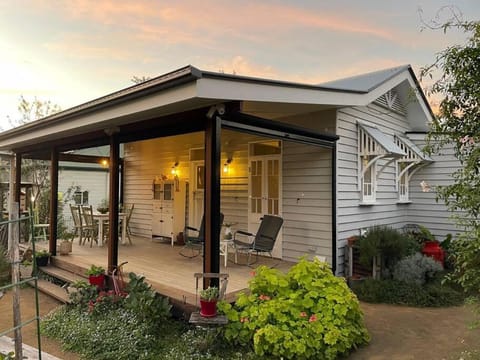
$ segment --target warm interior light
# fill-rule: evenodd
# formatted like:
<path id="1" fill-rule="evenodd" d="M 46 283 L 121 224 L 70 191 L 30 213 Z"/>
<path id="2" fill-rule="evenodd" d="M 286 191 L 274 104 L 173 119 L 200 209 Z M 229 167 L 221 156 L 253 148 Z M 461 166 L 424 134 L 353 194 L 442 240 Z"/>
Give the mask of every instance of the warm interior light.
<path id="1" fill-rule="evenodd" d="M 103 167 L 108 167 L 108 163 L 109 164 L 107 159 L 102 159 L 101 164 Z"/>
<path id="2" fill-rule="evenodd" d="M 229 167 L 231 163 L 233 160 L 232 158 L 228 158 L 225 162 L 223 167 L 223 171 L 226 175 L 229 171 Z"/>
<path id="3" fill-rule="evenodd" d="M 175 176 L 178 175 L 178 167 L 179 163 L 177 162 L 176 161 L 172 167 L 171 172 L 171 174 Z"/>

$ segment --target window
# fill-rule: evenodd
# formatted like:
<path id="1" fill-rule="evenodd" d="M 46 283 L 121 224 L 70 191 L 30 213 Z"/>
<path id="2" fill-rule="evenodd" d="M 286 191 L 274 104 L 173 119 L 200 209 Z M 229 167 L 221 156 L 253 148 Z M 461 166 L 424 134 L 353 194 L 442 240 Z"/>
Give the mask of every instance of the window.
<path id="1" fill-rule="evenodd" d="M 409 185 L 412 175 L 420 168 L 432 162 L 432 159 L 422 153 L 416 146 L 416 145 L 407 138 L 397 135 L 395 135 L 395 144 L 405 152 L 404 156 L 397 160 L 396 177 L 396 184 L 398 192 L 398 198 L 399 202 L 406 202 L 410 201 L 409 194 Z"/>
<path id="2" fill-rule="evenodd" d="M 87 205 L 89 202 L 89 192 L 87 191 L 75 191 L 74 196 L 73 194 L 73 199 L 76 205 Z"/>
<path id="3" fill-rule="evenodd" d="M 365 202 L 374 202 L 376 199 L 376 183 L 375 179 L 376 169 L 376 164 L 371 162 L 374 158 L 373 156 L 363 155 L 361 158 L 361 170 L 363 174 L 361 188 L 362 186 L 362 200 Z"/>
<path id="4" fill-rule="evenodd" d="M 405 152 L 394 143 L 393 136 L 386 134 L 374 127 L 358 122 L 358 156 L 359 161 L 358 174 L 358 182 L 361 199 L 361 203 L 366 204 L 376 202 L 376 194 L 377 180 L 380 174 L 390 162 L 405 155 Z M 380 169 L 377 169 L 377 163 L 381 159 L 387 160 Z"/>

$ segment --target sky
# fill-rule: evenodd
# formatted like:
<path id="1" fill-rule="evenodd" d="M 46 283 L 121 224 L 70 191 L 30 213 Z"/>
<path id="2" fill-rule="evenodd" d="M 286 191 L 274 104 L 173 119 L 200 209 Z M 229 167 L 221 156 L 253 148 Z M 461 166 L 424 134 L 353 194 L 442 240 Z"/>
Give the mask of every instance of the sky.
<path id="1" fill-rule="evenodd" d="M 480 0 L 474 0 L 362 0 L 233 1 L 225 0 L 177 0 L 168 2 L 159 0 L 0 0 L 0 128 L 4 130 L 11 127 L 7 120 L 19 118 L 17 108 L 20 98 L 47 100 L 65 109 L 132 85 L 132 77 L 155 77 L 190 64 L 204 70 L 314 84 L 410 63 L 418 76 L 420 68 L 433 62 L 437 53 L 449 45 L 465 43 L 465 35 L 458 31 L 422 30 L 422 20 L 429 22 L 439 16 L 439 21 L 449 18 L 449 12 L 441 10 L 443 6 L 453 5 L 462 13 L 465 20 L 480 20 Z"/>

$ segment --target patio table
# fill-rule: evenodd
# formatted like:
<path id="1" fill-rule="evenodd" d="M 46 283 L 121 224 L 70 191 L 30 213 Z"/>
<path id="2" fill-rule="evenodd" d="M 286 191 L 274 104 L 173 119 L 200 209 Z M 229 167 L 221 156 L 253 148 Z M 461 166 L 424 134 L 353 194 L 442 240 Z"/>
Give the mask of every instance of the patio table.
<path id="1" fill-rule="evenodd" d="M 98 221 L 99 226 L 98 233 L 99 243 L 98 241 L 99 246 L 103 246 L 103 241 L 104 223 L 108 221 L 109 217 L 109 213 L 102 214 L 98 213 L 94 213 L 93 218 L 97 221 Z M 126 224 L 127 216 L 128 214 L 124 212 L 120 212 L 119 215 L 119 220 L 122 224 L 122 228 L 120 241 L 122 245 L 126 245 Z"/>

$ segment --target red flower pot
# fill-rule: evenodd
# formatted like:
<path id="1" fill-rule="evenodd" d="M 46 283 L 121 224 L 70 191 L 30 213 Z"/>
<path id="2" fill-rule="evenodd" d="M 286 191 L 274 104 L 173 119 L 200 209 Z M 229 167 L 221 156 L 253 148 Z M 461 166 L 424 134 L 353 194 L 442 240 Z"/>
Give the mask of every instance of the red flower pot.
<path id="1" fill-rule="evenodd" d="M 103 287 L 104 285 L 105 279 L 105 275 L 103 274 L 99 274 L 101 275 L 89 275 L 89 283 L 98 287 Z"/>
<path id="2" fill-rule="evenodd" d="M 217 315 L 217 311 L 216 304 L 217 306 L 217 301 L 207 301 L 200 299 L 200 315 L 203 317 L 214 317 Z"/>

